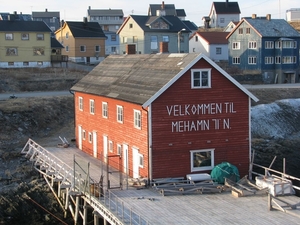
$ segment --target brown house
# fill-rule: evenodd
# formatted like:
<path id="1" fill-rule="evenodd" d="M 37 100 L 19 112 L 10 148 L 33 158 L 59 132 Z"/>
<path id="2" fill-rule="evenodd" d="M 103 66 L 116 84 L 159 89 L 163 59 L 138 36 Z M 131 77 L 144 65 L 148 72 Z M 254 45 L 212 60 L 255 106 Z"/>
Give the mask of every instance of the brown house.
<path id="1" fill-rule="evenodd" d="M 85 152 L 110 164 L 133 177 L 145 177 L 150 179 L 172 177 L 182 177 L 188 174 L 209 173 L 214 166 L 222 162 L 229 162 L 238 167 L 241 176 L 248 174 L 251 151 L 251 138 L 250 113 L 251 99 L 257 101 L 259 100 L 211 60 L 203 54 L 144 54 L 140 55 L 110 55 L 74 86 L 70 89 L 74 92 L 75 106 L 76 141 L 78 147 Z"/>
<path id="2" fill-rule="evenodd" d="M 72 22 L 70 21 L 62 22 L 62 27 L 55 32 L 56 39 L 64 46 L 62 53 L 64 55 L 68 55 L 69 60 L 78 63 L 92 64 L 96 64 L 100 62 L 104 59 L 105 55 L 105 43 L 106 37 L 102 30 L 100 25 L 96 22 L 87 22 L 86 17 L 83 22 Z"/>

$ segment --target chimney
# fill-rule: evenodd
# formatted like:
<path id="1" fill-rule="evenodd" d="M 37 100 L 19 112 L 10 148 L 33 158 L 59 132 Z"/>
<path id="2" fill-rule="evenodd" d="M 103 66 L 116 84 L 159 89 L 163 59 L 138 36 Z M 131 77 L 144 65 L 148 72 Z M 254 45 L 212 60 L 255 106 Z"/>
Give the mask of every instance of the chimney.
<path id="1" fill-rule="evenodd" d="M 168 49 L 168 42 L 160 42 L 160 53 L 168 53 L 169 52 Z"/>
<path id="2" fill-rule="evenodd" d="M 257 15 L 256 14 L 252 14 L 252 19 L 256 19 Z"/>
<path id="3" fill-rule="evenodd" d="M 161 9 L 164 10 L 165 9 L 165 5 L 163 0 L 162 2 Z"/>
<path id="4" fill-rule="evenodd" d="M 83 23 L 86 24 L 87 24 L 87 17 L 83 17 Z"/>
<path id="5" fill-rule="evenodd" d="M 14 15 L 17 15 L 17 11 L 14 11 Z"/>
<path id="6" fill-rule="evenodd" d="M 126 47 L 126 53 L 129 54 L 136 54 L 136 45 L 134 44 L 127 44 Z"/>
<path id="7" fill-rule="evenodd" d="M 266 17 L 266 19 L 270 21 L 271 19 L 271 14 L 267 14 Z"/>
<path id="8" fill-rule="evenodd" d="M 48 12 L 48 9 L 46 7 L 45 12 Z"/>
<path id="9" fill-rule="evenodd" d="M 226 7 L 228 7 L 228 0 L 226 0 Z"/>
<path id="10" fill-rule="evenodd" d="M 90 5 L 88 9 L 91 10 L 91 6 Z"/>

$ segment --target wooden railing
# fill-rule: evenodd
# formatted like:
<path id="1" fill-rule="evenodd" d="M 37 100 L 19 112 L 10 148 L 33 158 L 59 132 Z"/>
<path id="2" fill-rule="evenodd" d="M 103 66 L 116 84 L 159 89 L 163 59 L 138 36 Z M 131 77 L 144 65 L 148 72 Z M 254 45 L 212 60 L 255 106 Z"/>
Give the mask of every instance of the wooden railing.
<path id="1" fill-rule="evenodd" d="M 51 55 L 51 62 L 68 62 L 68 55 Z"/>

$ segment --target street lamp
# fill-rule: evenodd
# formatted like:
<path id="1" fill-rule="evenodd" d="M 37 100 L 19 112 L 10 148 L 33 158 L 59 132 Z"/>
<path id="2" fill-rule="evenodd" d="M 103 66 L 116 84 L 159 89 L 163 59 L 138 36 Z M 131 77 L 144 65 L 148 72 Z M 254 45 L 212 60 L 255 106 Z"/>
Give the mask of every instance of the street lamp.
<path id="1" fill-rule="evenodd" d="M 181 37 L 180 39 L 181 33 L 181 32 L 187 30 L 184 28 L 182 29 L 178 32 L 178 53 L 180 53 L 180 46 L 181 48 L 180 43 L 180 41 Z"/>

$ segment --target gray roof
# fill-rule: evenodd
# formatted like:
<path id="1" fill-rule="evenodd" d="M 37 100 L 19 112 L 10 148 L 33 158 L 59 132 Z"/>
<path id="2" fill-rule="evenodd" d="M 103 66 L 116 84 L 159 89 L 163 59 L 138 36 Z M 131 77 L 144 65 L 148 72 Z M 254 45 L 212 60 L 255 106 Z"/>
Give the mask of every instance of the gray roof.
<path id="1" fill-rule="evenodd" d="M 145 32 L 177 32 L 184 28 L 187 30 L 182 32 L 191 32 L 182 20 L 181 20 L 176 16 L 152 16 L 134 15 L 130 15 L 130 16 L 141 28 Z M 169 29 L 158 29 L 150 28 L 149 26 L 150 24 L 159 19 L 160 19 L 164 20 L 167 23 L 169 24 Z"/>
<path id="2" fill-rule="evenodd" d="M 258 18 L 254 19 L 250 18 L 244 18 L 243 20 L 250 25 L 263 37 L 300 37 L 300 36 L 299 32 L 292 27 L 286 20 L 282 19 L 269 19 L 271 20 L 266 19 L 262 19 Z"/>
<path id="3" fill-rule="evenodd" d="M 0 13 L 0 15 L 3 21 L 4 20 L 11 20 L 26 21 L 32 21 L 32 16 L 29 14 L 21 14 L 13 13 L 15 14 L 5 13 Z"/>
<path id="4" fill-rule="evenodd" d="M 124 13 L 123 15 L 123 10 L 121 9 L 88 9 L 87 12 L 89 16 L 122 16 L 123 18 Z"/>
<path id="5" fill-rule="evenodd" d="M 225 1 L 227 2 L 213 2 L 213 4 L 215 8 L 217 14 L 240 14 L 240 10 L 238 2 L 229 2 Z"/>
<path id="6" fill-rule="evenodd" d="M 22 32 L 51 32 L 51 30 L 48 26 L 44 21 L 13 21 L 5 20 L 7 21 L 2 20 L 1 22 L 0 20 L 0 31 Z"/>
<path id="7" fill-rule="evenodd" d="M 147 106 L 169 87 L 187 71 L 198 61 L 203 58 L 211 64 L 236 85 L 255 100 L 259 100 L 213 62 L 209 58 L 202 54 L 189 53 L 191 54 L 151 54 L 115 55 L 110 55 L 93 69 L 93 70 L 71 88 L 72 91 L 87 93 L 102 96 L 119 99 L 125 101 Z"/>
<path id="8" fill-rule="evenodd" d="M 191 22 L 192 21 L 184 20 L 186 21 L 182 21 L 186 26 L 189 30 L 193 31 L 194 30 L 198 30 L 198 28 L 195 23 Z"/>
<path id="9" fill-rule="evenodd" d="M 176 15 L 180 17 L 185 17 L 186 15 L 185 10 L 183 9 L 176 9 Z"/>
<path id="10" fill-rule="evenodd" d="M 60 18 L 60 12 L 54 12 L 45 11 L 41 12 L 32 12 L 32 18 L 54 18 L 52 17 Z"/>
<path id="11" fill-rule="evenodd" d="M 74 38 L 83 37 L 105 38 L 106 37 L 101 27 L 98 22 L 88 22 L 70 21 L 66 21 L 65 23 L 67 24 Z"/>
<path id="12" fill-rule="evenodd" d="M 55 37 L 51 37 L 51 48 L 64 48 L 64 47 Z"/>
<path id="13" fill-rule="evenodd" d="M 156 16 L 157 10 L 162 10 L 162 4 L 150 4 L 149 7 L 148 12 L 148 16 Z M 177 15 L 176 12 L 175 5 L 173 4 L 164 4 L 164 9 L 166 13 L 166 15 L 173 15 L 171 16 Z"/>

